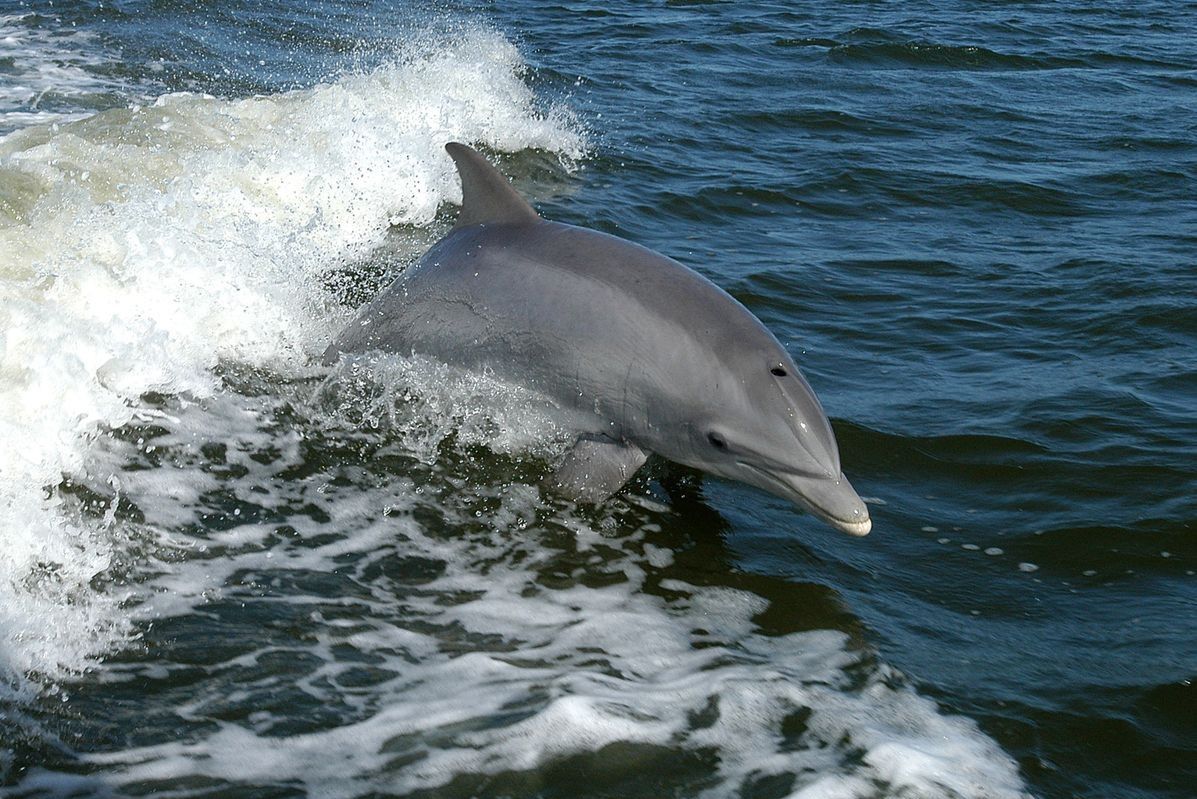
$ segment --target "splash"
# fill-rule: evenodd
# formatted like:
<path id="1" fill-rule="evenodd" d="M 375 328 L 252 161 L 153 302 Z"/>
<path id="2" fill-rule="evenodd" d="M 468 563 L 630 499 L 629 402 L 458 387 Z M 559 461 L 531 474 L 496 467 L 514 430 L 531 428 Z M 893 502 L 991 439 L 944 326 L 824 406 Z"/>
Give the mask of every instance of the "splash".
<path id="1" fill-rule="evenodd" d="M 392 224 L 429 225 L 441 204 L 458 198 L 451 163 L 440 148 L 448 140 L 468 141 L 510 152 L 532 147 L 578 157 L 584 141 L 565 111 L 542 108 L 523 78 L 526 68 L 513 44 L 494 32 L 478 30 L 411 43 L 388 65 L 301 91 L 235 100 L 190 94 L 169 94 L 143 106 L 109 110 L 78 121 L 23 129 L 0 140 L 0 440 L 0 667 L 10 688 L 21 693 L 83 667 L 132 634 L 119 594 L 92 590 L 92 580 L 110 567 L 124 535 L 111 516 L 96 523 L 71 516 L 53 489 L 68 475 L 119 491 L 119 475 L 87 473 L 87 453 L 96 433 L 150 417 L 140 398 L 149 392 L 204 398 L 221 390 L 213 369 L 222 362 L 301 376 L 344 316 L 322 280 L 331 268 L 361 259 L 381 244 Z"/>

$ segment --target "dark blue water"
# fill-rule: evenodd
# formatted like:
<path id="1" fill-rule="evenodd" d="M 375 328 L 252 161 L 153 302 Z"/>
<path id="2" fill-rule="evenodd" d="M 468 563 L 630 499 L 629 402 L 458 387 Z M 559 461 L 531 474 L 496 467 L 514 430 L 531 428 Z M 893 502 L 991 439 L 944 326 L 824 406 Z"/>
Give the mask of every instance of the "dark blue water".
<path id="1" fill-rule="evenodd" d="M 133 221 L 162 215 L 162 258 L 108 267 L 126 281 L 94 302 L 117 307 L 191 256 L 217 276 L 188 288 L 206 333 L 192 341 L 183 311 L 116 335 L 138 359 L 142 340 L 186 341 L 190 368 L 112 385 L 140 416 L 63 407 L 92 424 L 45 493 L 69 553 L 13 556 L 11 618 L 5 618 L 4 783 L 19 795 L 171 795 L 910 796 L 1193 797 L 1197 786 L 1197 81 L 1197 4 L 915 3 L 416 4 L 228 2 L 19 3 L 1 13 L 12 51 L 0 55 L 7 140 L 0 141 L 0 267 L 10 308 L 43 280 L 112 261 L 95 236 L 77 245 L 60 219 L 100 217 L 127 254 Z M 833 420 L 847 474 L 871 505 L 875 531 L 863 541 L 839 536 L 775 498 L 658 462 L 616 508 L 595 518 L 538 497 L 534 480 L 551 456 L 551 425 L 510 406 L 478 422 L 473 387 L 408 366 L 336 395 L 314 363 L 325 334 L 451 223 L 446 164 L 423 184 L 390 157 L 429 165 L 447 133 L 486 146 L 545 217 L 613 232 L 685 262 L 741 299 L 794 354 Z M 28 631 L 57 570 L 91 616 L 34 648 Z M 206 311 L 269 295 L 218 270 L 265 271 L 291 293 L 253 307 L 283 320 L 261 328 Z M 262 151 L 278 156 L 264 173 L 304 160 L 346 190 L 326 196 L 315 177 L 270 190 L 247 188 Z M 11 326 L 4 375 L 32 369 L 69 396 L 88 376 L 34 357 Z M 56 195 L 50 170 L 72 156 L 86 172 L 119 158 L 121 175 L 86 196 Z M 162 137 L 127 107 L 185 90 L 197 98 Z M 89 365 L 93 345 L 58 287 L 36 300 Z M 27 382 L 8 376 L 14 443 L 37 440 Z M 357 140 L 391 177 L 379 189 L 339 146 Z M 194 195 L 239 208 L 243 190 L 252 200 L 234 223 L 188 208 Z M 306 240 L 343 209 L 363 230 Z M 305 93 L 318 84 L 344 86 L 345 101 L 320 106 Z M 27 523 L 14 515 L 4 540 L 21 553 Z M 293 190 L 311 198 L 310 220 L 279 199 Z M 380 87 L 343 83 L 388 69 L 400 76 Z M 498 41 L 514 48 L 516 67 L 484 55 Z M 232 243 L 209 253 L 179 230 Z M 533 106 L 519 105 L 506 88 L 508 81 L 531 89 Z M 484 652 L 527 674 L 498 677 Z M 299 98 L 274 117 L 263 111 L 272 97 Z M 476 72 L 480 88 L 441 102 Z M 708 664 L 685 659 L 709 646 L 723 654 Z M 690 689 L 709 673 L 710 701 Z"/>

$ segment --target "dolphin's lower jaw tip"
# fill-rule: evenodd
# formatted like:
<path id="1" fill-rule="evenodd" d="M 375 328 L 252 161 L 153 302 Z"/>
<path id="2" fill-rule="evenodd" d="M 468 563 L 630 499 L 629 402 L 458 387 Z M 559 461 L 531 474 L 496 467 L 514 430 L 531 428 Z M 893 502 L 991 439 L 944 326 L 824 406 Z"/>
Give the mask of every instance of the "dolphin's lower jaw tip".
<path id="1" fill-rule="evenodd" d="M 862 521 L 847 521 L 836 519 L 828 519 L 827 521 L 837 529 L 850 535 L 861 537 L 868 535 L 872 527 L 872 522 L 870 517 L 866 516 Z"/>
<path id="2" fill-rule="evenodd" d="M 740 460 L 739 465 L 746 468 L 755 476 L 763 479 L 743 479 L 793 502 L 834 528 L 857 537 L 863 537 L 871 531 L 872 521 L 867 507 L 842 473 L 834 478 L 809 476 L 793 473 L 775 473 Z"/>

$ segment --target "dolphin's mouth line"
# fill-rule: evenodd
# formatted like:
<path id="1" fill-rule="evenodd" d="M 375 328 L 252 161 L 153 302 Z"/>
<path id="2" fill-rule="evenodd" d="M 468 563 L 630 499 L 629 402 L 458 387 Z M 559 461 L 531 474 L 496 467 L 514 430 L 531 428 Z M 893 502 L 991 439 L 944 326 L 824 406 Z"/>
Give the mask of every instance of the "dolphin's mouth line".
<path id="1" fill-rule="evenodd" d="M 801 503 L 816 514 L 850 528 L 862 527 L 864 523 L 859 520 L 844 519 L 825 509 L 818 506 L 807 497 L 798 492 L 795 488 L 768 471 L 744 461 L 737 461 L 738 465 L 742 466 L 760 475 L 783 490 L 786 494 L 798 497 Z M 795 476 L 810 477 L 816 479 L 830 479 L 819 475 L 815 475 L 799 472 L 794 472 Z"/>
<path id="2" fill-rule="evenodd" d="M 814 480 L 823 479 L 828 479 L 824 473 L 813 471 L 791 470 L 784 470 L 785 473 L 800 477 Z M 776 482 L 782 482 L 770 472 L 763 468 L 743 460 L 737 460 L 736 463 L 753 471 L 763 475 Z"/>

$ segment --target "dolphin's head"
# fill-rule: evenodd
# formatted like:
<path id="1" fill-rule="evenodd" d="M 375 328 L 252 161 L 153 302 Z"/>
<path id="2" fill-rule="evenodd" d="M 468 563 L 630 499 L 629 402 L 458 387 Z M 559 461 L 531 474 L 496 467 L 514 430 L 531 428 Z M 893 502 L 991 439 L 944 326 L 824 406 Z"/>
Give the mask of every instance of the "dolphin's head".
<path id="1" fill-rule="evenodd" d="M 709 376 L 703 411 L 691 420 L 687 457 L 678 458 L 689 465 L 720 476 L 751 484 L 794 502 L 837 529 L 861 537 L 871 530 L 870 512 L 842 473 L 837 444 L 828 420 L 816 396 L 788 354 L 779 345 L 763 354 L 736 358 L 734 363 L 724 363 L 717 378 Z"/>

